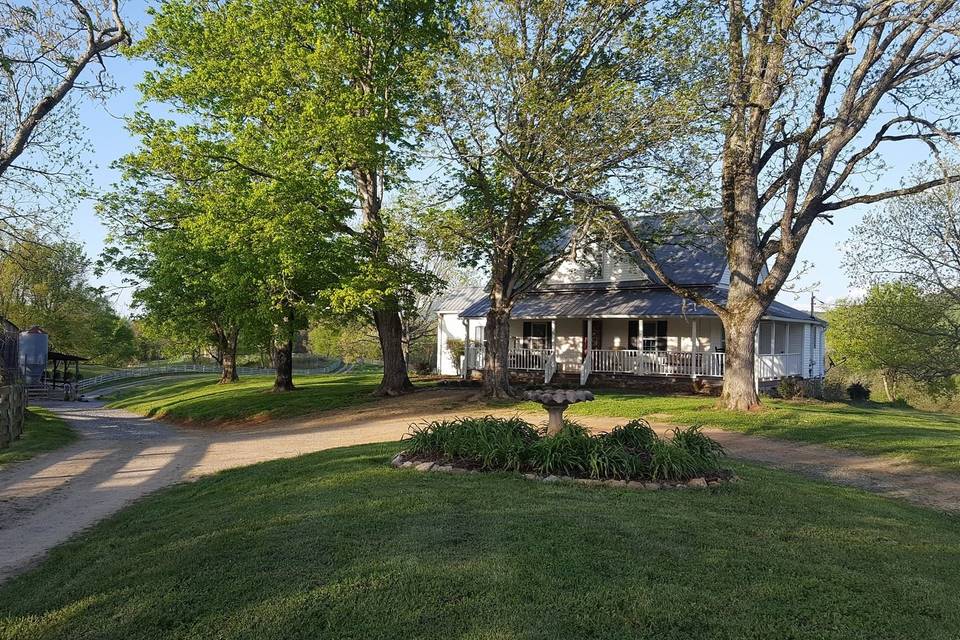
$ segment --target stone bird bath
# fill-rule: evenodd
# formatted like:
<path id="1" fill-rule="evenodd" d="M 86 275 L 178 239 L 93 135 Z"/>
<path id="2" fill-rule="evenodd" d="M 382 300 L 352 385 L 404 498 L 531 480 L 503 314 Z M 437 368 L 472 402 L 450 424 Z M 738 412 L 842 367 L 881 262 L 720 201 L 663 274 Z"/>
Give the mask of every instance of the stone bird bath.
<path id="1" fill-rule="evenodd" d="M 540 403 L 548 413 L 547 435 L 551 436 L 560 432 L 562 428 L 563 414 L 568 406 L 575 403 L 594 400 L 593 392 L 586 390 L 531 390 L 524 394 L 525 399 L 531 400 Z"/>

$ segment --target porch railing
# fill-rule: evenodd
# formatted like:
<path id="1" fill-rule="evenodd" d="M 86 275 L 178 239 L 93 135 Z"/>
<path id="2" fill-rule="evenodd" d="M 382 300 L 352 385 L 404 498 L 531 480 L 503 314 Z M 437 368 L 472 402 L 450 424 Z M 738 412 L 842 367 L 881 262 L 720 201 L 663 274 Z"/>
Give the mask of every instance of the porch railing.
<path id="1" fill-rule="evenodd" d="M 580 367 L 581 380 L 585 383 L 592 373 L 624 373 L 643 376 L 723 377 L 725 370 L 725 354 L 721 352 L 681 352 L 626 350 L 591 350 Z M 510 369 L 528 371 L 544 371 L 544 381 L 549 384 L 559 367 L 554 349 L 513 349 L 508 352 L 508 365 Z M 759 380 L 772 380 L 791 375 L 803 375 L 802 354 L 797 353 L 758 355 L 757 373 Z M 478 345 L 467 348 L 464 359 L 467 370 L 482 369 L 485 361 L 485 349 Z"/>
<path id="2" fill-rule="evenodd" d="M 553 349 L 512 349 L 508 351 L 508 368 L 513 370 L 536 371 L 543 371 L 545 375 L 545 382 L 549 382 L 557 368 L 555 353 Z M 476 345 L 467 348 L 465 354 L 465 370 L 475 370 L 484 368 L 486 354 L 484 346 Z"/>
<path id="3" fill-rule="evenodd" d="M 786 376 L 803 375 L 802 353 L 786 353 L 784 354 L 765 354 L 757 356 L 757 375 L 760 380 L 774 380 Z"/>
<path id="4" fill-rule="evenodd" d="M 592 372 L 603 373 L 630 373 L 636 375 L 650 375 L 707 376 L 722 377 L 724 370 L 724 353 L 716 352 L 680 352 L 625 350 L 594 350 L 590 353 L 592 357 L 591 368 Z"/>
<path id="5" fill-rule="evenodd" d="M 554 353 L 552 349 L 534 349 L 524 348 L 522 349 L 511 349 L 508 353 L 508 361 L 510 369 L 521 370 L 544 370 L 545 366 Z"/>

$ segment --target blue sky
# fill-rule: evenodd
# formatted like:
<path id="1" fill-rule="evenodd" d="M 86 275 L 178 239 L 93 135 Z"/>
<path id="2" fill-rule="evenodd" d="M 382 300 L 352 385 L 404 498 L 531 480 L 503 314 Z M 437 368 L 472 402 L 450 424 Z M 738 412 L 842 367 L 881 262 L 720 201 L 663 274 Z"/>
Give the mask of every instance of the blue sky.
<path id="1" fill-rule="evenodd" d="M 85 103 L 81 108 L 81 116 L 87 127 L 91 143 L 91 186 L 94 191 L 105 191 L 119 179 L 118 173 L 110 168 L 111 163 L 136 147 L 136 141 L 125 131 L 123 118 L 133 113 L 139 96 L 135 87 L 147 68 L 143 62 L 122 58 L 109 60 L 111 74 L 121 90 L 103 103 Z M 819 221 L 809 236 L 801 252 L 801 260 L 809 261 L 814 266 L 796 282 L 801 287 L 811 287 L 819 299 L 830 302 L 851 293 L 850 283 L 842 267 L 842 244 L 847 241 L 850 228 L 858 222 L 866 208 L 856 208 L 840 212 L 834 219 L 833 226 Z M 95 259 L 103 248 L 106 230 L 95 214 L 92 200 L 77 203 L 69 228 L 71 237 L 84 244 L 89 257 Z M 924 159 L 922 147 L 899 148 L 886 160 L 892 169 L 879 181 L 867 186 L 872 192 L 896 186 L 914 163 Z M 123 312 L 128 309 L 130 292 L 120 289 L 121 279 L 118 274 L 107 274 L 98 282 L 114 294 L 117 307 Z M 125 8 L 138 33 L 148 19 L 143 2 L 129 2 Z M 802 308 L 809 307 L 809 292 L 796 296 L 784 292 L 778 299 L 788 304 Z"/>

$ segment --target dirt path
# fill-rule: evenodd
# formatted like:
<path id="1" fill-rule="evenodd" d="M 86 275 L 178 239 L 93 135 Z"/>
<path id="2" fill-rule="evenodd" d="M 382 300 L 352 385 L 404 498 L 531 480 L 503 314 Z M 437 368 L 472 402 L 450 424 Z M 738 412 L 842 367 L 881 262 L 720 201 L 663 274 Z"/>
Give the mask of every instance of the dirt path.
<path id="1" fill-rule="evenodd" d="M 225 428 L 214 431 L 178 428 L 119 410 L 106 409 L 99 403 L 51 403 L 49 407 L 71 423 L 84 436 L 75 444 L 0 471 L 0 581 L 31 566 L 49 549 L 142 496 L 164 486 L 229 468 L 347 445 L 399 440 L 411 422 L 455 415 L 514 414 L 511 410 L 494 410 L 468 402 L 466 394 L 443 391 L 429 391 L 364 407 L 329 412 L 319 417 L 281 421 L 255 427 Z M 960 513 L 960 477 L 935 472 L 910 464 L 842 452 L 815 445 L 807 445 L 711 430 L 710 435 L 720 441 L 733 457 L 791 470 L 808 476 L 849 485 L 934 508 Z M 622 419 L 600 418 L 582 420 L 593 429 L 609 429 Z M 534 414 L 526 417 L 539 423 L 544 416 Z"/>

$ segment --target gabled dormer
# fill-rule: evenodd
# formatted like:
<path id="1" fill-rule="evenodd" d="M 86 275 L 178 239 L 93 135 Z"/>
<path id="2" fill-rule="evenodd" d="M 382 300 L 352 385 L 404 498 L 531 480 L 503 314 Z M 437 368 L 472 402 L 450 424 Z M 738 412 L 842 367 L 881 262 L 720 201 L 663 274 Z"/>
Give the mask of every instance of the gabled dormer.
<path id="1" fill-rule="evenodd" d="M 650 283 L 650 278 L 631 256 L 622 247 L 596 244 L 590 244 L 574 248 L 569 255 L 545 281 L 545 285 L 592 284 L 615 284 L 628 282 L 637 284 Z"/>

